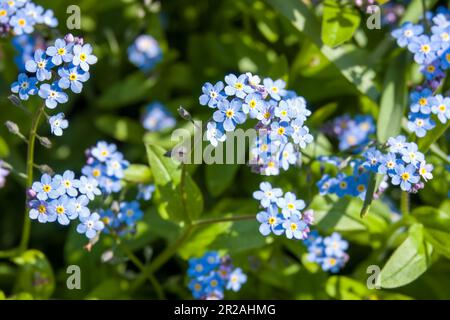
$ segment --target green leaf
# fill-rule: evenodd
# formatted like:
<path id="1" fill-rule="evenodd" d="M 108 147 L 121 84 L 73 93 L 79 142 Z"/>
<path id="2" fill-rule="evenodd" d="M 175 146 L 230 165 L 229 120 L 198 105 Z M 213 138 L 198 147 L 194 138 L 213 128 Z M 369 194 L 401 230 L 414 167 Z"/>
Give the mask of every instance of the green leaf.
<path id="1" fill-rule="evenodd" d="M 8 146 L 4 139 L 0 136 L 0 158 L 5 158 L 9 156 L 10 151 Z"/>
<path id="2" fill-rule="evenodd" d="M 206 186 L 209 192 L 215 197 L 221 195 L 232 183 L 237 172 L 239 168 L 239 165 L 232 165 L 222 164 L 224 165 L 217 164 L 213 164 L 206 167 Z"/>
<path id="3" fill-rule="evenodd" d="M 143 184 L 149 184 L 152 180 L 152 174 L 150 169 L 148 166 L 140 164 L 132 164 L 125 170 L 124 175 L 124 180 L 128 181 L 129 182 Z"/>
<path id="4" fill-rule="evenodd" d="M 412 211 L 412 215 L 421 223 L 424 225 L 425 239 L 433 245 L 436 251 L 444 255 L 450 259 L 450 216 L 446 213 L 440 210 L 433 207 L 421 207 Z"/>
<path id="5" fill-rule="evenodd" d="M 188 241 L 183 244 L 180 248 L 178 252 L 183 259 L 188 259 L 194 256 L 199 257 L 203 255 L 218 236 L 228 231 L 234 222 L 225 222 L 219 223 L 211 224 L 201 228 L 192 235 Z"/>
<path id="6" fill-rule="evenodd" d="M 31 294 L 34 298 L 41 299 L 46 299 L 51 296 L 55 288 L 55 280 L 52 268 L 49 262 L 43 253 L 37 250 L 29 250 L 12 260 L 21 267 L 16 278 L 16 284 L 15 282 L 14 292 L 18 293 L 24 291 Z"/>
<path id="7" fill-rule="evenodd" d="M 440 121 L 436 121 L 436 126 L 431 131 L 427 132 L 426 136 L 422 138 L 419 139 L 417 145 L 418 143 L 419 150 L 424 153 L 428 151 L 432 144 L 440 138 L 446 131 L 450 126 L 450 121 L 448 121 L 444 124 L 443 125 Z"/>
<path id="8" fill-rule="evenodd" d="M 374 101 L 377 101 L 379 93 L 375 86 L 374 80 L 376 75 L 374 71 L 367 66 L 368 53 L 360 49 L 353 45 L 346 45 L 333 49 L 322 44 L 321 35 L 321 30 L 320 25 L 314 14 L 303 1 L 293 0 L 266 0 L 269 4 L 283 16 L 289 20 L 296 29 L 307 37 L 318 47 L 326 58 L 331 61 L 344 77 L 361 93 L 366 95 Z"/>
<path id="9" fill-rule="evenodd" d="M 360 16 L 358 11 L 354 7 L 344 6 L 336 0 L 326 0 L 324 3 L 321 38 L 324 44 L 328 45 L 330 47 L 335 47 L 351 39 L 353 35 L 360 23 Z"/>
<path id="10" fill-rule="evenodd" d="M 142 137 L 144 133 L 143 127 L 136 121 L 132 119 L 117 116 L 109 115 L 99 116 L 95 121 L 95 124 L 98 129 L 104 133 L 109 135 L 114 138 L 120 141 L 127 142 L 133 142 L 138 143 L 142 141 Z"/>
<path id="11" fill-rule="evenodd" d="M 431 264 L 431 255 L 433 251 L 433 246 L 429 243 L 425 241 L 423 231 L 423 226 L 419 224 L 415 224 L 410 228 L 408 237 L 404 241 L 394 252 L 384 266 L 380 274 L 380 283 L 383 288 L 394 288 L 403 286 L 409 284 L 423 274 Z"/>
<path id="12" fill-rule="evenodd" d="M 380 104 L 380 110 L 377 122 L 377 135 L 378 141 L 382 143 L 386 142 L 388 138 L 399 134 L 401 130 L 401 127 L 404 111 L 408 101 L 406 80 L 407 58 L 406 53 L 403 53 L 391 61 L 388 67 L 384 82 L 384 88 Z"/>
<path id="13" fill-rule="evenodd" d="M 110 86 L 108 90 L 98 99 L 99 107 L 107 109 L 118 108 L 140 101 L 147 96 L 149 91 L 156 83 L 156 79 L 146 77 L 142 72 L 136 72 L 125 79 Z"/>
<path id="14" fill-rule="evenodd" d="M 190 221 L 199 217 L 203 210 L 203 197 L 201 192 L 186 170 L 182 170 L 180 164 L 171 158 L 166 156 L 166 151 L 161 147 L 154 145 L 146 145 L 148 159 L 153 175 L 157 191 L 155 195 L 155 199 L 159 204 L 159 211 L 163 218 L 169 218 L 178 221 Z"/>
<path id="15" fill-rule="evenodd" d="M 363 206 L 360 213 L 361 218 L 364 218 L 368 212 L 372 203 L 374 197 L 374 193 L 377 191 L 379 186 L 383 179 L 384 175 L 376 174 L 372 172 L 371 171 L 370 175 L 366 193 L 364 200 Z"/>

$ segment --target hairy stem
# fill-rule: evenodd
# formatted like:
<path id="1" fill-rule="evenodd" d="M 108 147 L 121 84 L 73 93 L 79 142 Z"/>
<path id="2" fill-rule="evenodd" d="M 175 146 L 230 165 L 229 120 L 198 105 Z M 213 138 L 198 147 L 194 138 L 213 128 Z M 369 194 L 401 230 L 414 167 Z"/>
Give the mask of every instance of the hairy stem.
<path id="1" fill-rule="evenodd" d="M 35 147 L 35 143 L 37 135 L 37 130 L 45 108 L 45 104 L 42 104 L 38 109 L 33 116 L 32 124 L 30 133 L 28 141 L 27 162 L 26 174 L 27 176 L 26 187 L 26 191 L 32 186 L 33 180 L 34 156 Z M 25 205 L 25 210 L 23 228 L 21 241 L 19 247 L 19 252 L 23 252 L 27 249 L 29 241 L 31 228 L 31 221 L 28 217 L 28 204 L 26 198 Z"/>
<path id="2" fill-rule="evenodd" d="M 409 193 L 408 193 L 404 191 L 401 194 L 401 198 L 400 203 L 401 211 L 403 215 L 403 217 L 405 217 L 409 216 Z"/>

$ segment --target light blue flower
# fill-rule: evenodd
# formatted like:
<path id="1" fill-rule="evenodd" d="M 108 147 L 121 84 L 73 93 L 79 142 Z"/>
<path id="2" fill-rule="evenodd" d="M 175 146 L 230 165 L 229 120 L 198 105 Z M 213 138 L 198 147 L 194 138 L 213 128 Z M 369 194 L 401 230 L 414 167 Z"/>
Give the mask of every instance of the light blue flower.
<path id="1" fill-rule="evenodd" d="M 229 280 L 226 286 L 226 290 L 231 290 L 235 292 L 238 292 L 241 288 L 243 284 L 247 282 L 247 277 L 243 272 L 241 268 L 235 268 L 231 273 L 229 277 Z"/>
<path id="2" fill-rule="evenodd" d="M 387 143 L 389 147 L 389 151 L 395 153 L 400 153 L 405 149 L 407 145 L 406 138 L 405 136 L 400 135 L 396 137 L 390 137 L 387 142 Z"/>
<path id="3" fill-rule="evenodd" d="M 433 62 L 437 57 L 437 52 L 440 48 L 439 42 L 434 42 L 426 35 L 421 35 L 417 37 L 413 37 L 408 45 L 408 49 L 414 54 L 414 59 L 416 63 L 421 64 L 429 64 Z"/>
<path id="4" fill-rule="evenodd" d="M 135 201 L 130 201 L 132 202 L 122 202 L 120 205 L 120 212 L 118 216 L 120 220 L 121 221 L 127 224 L 127 225 L 131 227 L 135 225 L 137 221 L 141 219 L 143 217 L 143 213 L 140 207 L 140 206 L 139 202 Z"/>
<path id="5" fill-rule="evenodd" d="M 81 45 L 77 45 L 73 46 L 73 60 L 72 62 L 74 66 L 80 66 L 80 67 L 83 71 L 88 72 L 90 67 L 90 65 L 96 64 L 98 60 L 96 56 L 92 54 L 93 50 L 91 45 L 90 44 L 86 44 L 82 46 Z"/>
<path id="6" fill-rule="evenodd" d="M 5 24 L 9 23 L 9 21 L 13 12 L 13 11 L 6 2 L 0 2 L 0 22 L 1 24 Z"/>
<path id="7" fill-rule="evenodd" d="M 236 125 L 244 123 L 246 119 L 246 115 L 242 111 L 242 101 L 238 99 L 234 99 L 230 102 L 226 100 L 221 101 L 218 105 L 218 110 L 214 112 L 213 117 L 214 121 L 219 123 L 223 123 L 223 127 L 225 131 L 233 131 L 236 127 Z"/>
<path id="8" fill-rule="evenodd" d="M 37 199 L 44 201 L 48 199 L 57 199 L 60 195 L 60 191 L 61 183 L 60 179 L 53 179 L 49 174 L 44 174 L 41 178 L 40 182 L 34 182 L 32 186 L 32 190 L 37 193 L 36 194 Z"/>
<path id="9" fill-rule="evenodd" d="M 79 194 L 78 193 L 77 187 L 78 188 L 80 184 L 79 180 L 75 179 L 75 175 L 74 171 L 66 170 L 62 176 L 58 175 L 54 176 L 61 181 L 60 191 L 62 195 L 66 194 L 71 197 L 75 197 Z"/>
<path id="10" fill-rule="evenodd" d="M 50 59 L 41 49 L 37 49 L 34 54 L 34 60 L 28 60 L 25 65 L 26 71 L 32 73 L 36 73 L 36 77 L 39 81 L 43 81 L 50 80 L 52 75 L 51 70 L 54 66 Z"/>
<path id="11" fill-rule="evenodd" d="M 306 148 L 307 145 L 313 142 L 313 137 L 309 132 L 309 128 L 305 126 L 301 126 L 297 125 L 302 121 L 298 119 L 297 119 L 291 122 L 291 126 L 293 129 L 292 137 L 295 144 L 299 145 L 302 149 Z"/>
<path id="12" fill-rule="evenodd" d="M 326 255 L 331 256 L 339 257 L 339 258 L 344 256 L 345 252 L 348 248 L 348 242 L 342 239 L 341 235 L 339 233 L 335 232 L 330 236 L 325 238 L 324 239 L 325 251 Z"/>
<path id="13" fill-rule="evenodd" d="M 51 201 L 49 205 L 49 213 L 52 217 L 52 220 L 55 216 L 58 222 L 62 225 L 67 225 L 71 222 L 69 221 L 77 218 L 77 214 L 71 210 L 72 207 L 71 202 L 72 200 L 67 195 L 63 195 L 63 196 Z"/>
<path id="14" fill-rule="evenodd" d="M 258 113 L 261 111 L 265 103 L 260 93 L 256 92 L 248 94 L 245 98 L 244 103 L 242 109 L 245 114 L 249 114 L 250 118 L 255 119 L 253 118 L 257 118 Z"/>
<path id="15" fill-rule="evenodd" d="M 306 223 L 300 219 L 300 215 L 297 213 L 293 213 L 283 222 L 283 226 L 285 230 L 286 237 L 289 239 L 295 238 L 300 240 L 304 239 L 304 234 L 303 232 L 307 227 Z"/>
<path id="16" fill-rule="evenodd" d="M 432 170 L 433 172 L 433 166 L 432 164 L 428 164 L 424 161 L 423 160 L 420 164 L 419 169 L 418 171 L 420 176 L 426 181 L 431 180 L 433 177 Z"/>
<path id="17" fill-rule="evenodd" d="M 30 212 L 29 210 L 29 215 L 30 219 L 34 220 L 38 220 L 40 223 L 53 222 L 52 217 L 57 218 L 53 216 L 49 216 L 48 209 L 48 204 L 46 201 L 36 200 L 31 200 L 29 204 Z"/>
<path id="18" fill-rule="evenodd" d="M 287 104 L 292 113 L 291 118 L 294 118 L 298 120 L 304 121 L 311 115 L 311 111 L 307 109 L 306 102 L 304 98 L 302 97 L 293 97 L 293 98 L 286 100 L 286 104 Z M 283 101 L 280 101 L 280 107 L 283 103 Z"/>
<path id="19" fill-rule="evenodd" d="M 208 294 L 216 291 L 217 290 L 221 292 L 223 291 L 224 283 L 223 279 L 222 279 L 218 273 L 212 273 L 212 274 L 205 278 L 204 282 L 205 284 L 205 290 L 206 294 Z"/>
<path id="20" fill-rule="evenodd" d="M 88 239 L 90 239 L 94 238 L 97 234 L 98 233 L 102 231 L 105 227 L 104 222 L 100 221 L 100 217 L 98 213 L 94 212 L 90 216 L 86 216 L 80 217 L 80 222 L 81 222 L 77 227 L 77 232 L 81 234 L 85 234 Z"/>
<path id="21" fill-rule="evenodd" d="M 259 232 L 264 236 L 268 236 L 271 232 L 276 235 L 280 235 L 284 233 L 283 225 L 284 219 L 282 215 L 278 212 L 278 208 L 274 205 L 270 205 L 266 211 L 262 211 L 258 213 L 256 217 L 257 221 L 261 224 L 259 228 Z"/>
<path id="22" fill-rule="evenodd" d="M 272 204 L 276 204 L 278 200 L 278 198 L 282 196 L 282 190 L 279 188 L 272 188 L 271 184 L 268 182 L 261 182 L 260 185 L 260 190 L 254 192 L 253 194 L 253 198 L 260 201 L 261 206 L 264 208 L 268 208 Z"/>
<path id="23" fill-rule="evenodd" d="M 276 117 L 280 118 L 280 121 L 284 121 L 289 122 L 296 114 L 296 113 L 291 105 L 287 103 L 288 102 L 283 100 L 279 103 L 278 107 L 275 107 L 274 113 Z"/>
<path id="24" fill-rule="evenodd" d="M 377 172 L 378 170 L 379 165 L 380 165 L 383 158 L 383 156 L 381 152 L 374 147 L 369 148 L 364 154 L 366 161 L 364 162 L 364 166 L 371 169 L 372 171 Z"/>
<path id="25" fill-rule="evenodd" d="M 140 184 L 138 186 L 138 192 L 137 199 L 139 200 L 143 200 L 147 201 L 151 200 L 153 192 L 155 191 L 155 185 L 151 184 L 148 185 Z"/>
<path id="26" fill-rule="evenodd" d="M 303 210 L 306 206 L 304 201 L 300 199 L 297 199 L 295 194 L 291 192 L 287 192 L 284 196 L 277 199 L 277 204 L 282 210 L 283 215 L 286 219 L 293 215 L 301 215 L 300 210 Z"/>
<path id="27" fill-rule="evenodd" d="M 198 279 L 191 279 L 188 285 L 188 287 L 191 291 L 192 295 L 193 295 L 194 299 L 200 299 L 204 297 L 205 295 L 203 281 L 202 281 Z"/>
<path id="28" fill-rule="evenodd" d="M 421 91 L 415 91 L 411 93 L 410 98 L 412 103 L 411 108 L 411 112 L 417 113 L 420 112 L 424 114 L 430 114 L 431 110 L 431 103 L 433 98 L 431 89 L 426 88 Z"/>
<path id="29" fill-rule="evenodd" d="M 230 74 L 226 76 L 225 77 L 225 81 L 227 85 L 225 88 L 225 94 L 228 96 L 235 96 L 239 98 L 244 99 L 247 94 L 254 92 L 254 89 L 247 84 L 247 77 L 244 73 L 238 77 L 237 78 L 235 74 Z"/>
<path id="30" fill-rule="evenodd" d="M 30 95 L 34 95 L 36 94 L 38 90 L 36 86 L 37 80 L 34 76 L 29 78 L 25 73 L 20 73 L 18 77 L 18 81 L 13 83 L 11 86 L 11 91 L 14 93 L 18 93 L 21 100 L 28 100 L 29 96 Z"/>
<path id="31" fill-rule="evenodd" d="M 33 27 L 35 23 L 30 17 L 26 15 L 24 11 L 20 10 L 19 9 L 11 18 L 9 22 L 9 23 L 13 29 L 15 35 L 21 35 L 25 33 L 28 34 L 32 33 L 34 31 L 34 27 Z"/>
<path id="32" fill-rule="evenodd" d="M 91 153 L 95 158 L 101 162 L 105 162 L 112 157 L 117 150 L 117 146 L 113 144 L 109 144 L 104 141 L 99 141 L 96 146 L 92 149 Z"/>
<path id="33" fill-rule="evenodd" d="M 82 217 L 88 217 L 90 214 L 90 210 L 88 207 L 89 202 L 90 202 L 87 196 L 85 195 L 81 195 L 77 198 L 75 198 L 71 201 L 70 206 L 70 210 L 76 215 L 81 218 Z"/>
<path id="34" fill-rule="evenodd" d="M 282 80 L 281 79 L 274 81 L 273 80 L 269 78 L 265 78 L 263 81 L 264 86 L 269 94 L 272 98 L 278 101 L 282 97 L 286 95 L 286 90 L 284 89 L 286 85 L 286 83 Z"/>
<path id="35" fill-rule="evenodd" d="M 409 121 L 407 126 L 409 130 L 415 133 L 417 137 L 423 137 L 427 134 L 425 133 L 435 127 L 435 122 L 430 119 L 429 115 L 425 115 L 418 113 L 410 113 L 408 117 Z"/>
<path id="36" fill-rule="evenodd" d="M 401 47 L 403 48 L 407 46 L 413 38 L 418 36 L 422 34 L 424 30 L 422 25 L 415 25 L 410 22 L 404 22 L 399 28 L 392 31 L 392 36 L 397 40 L 397 44 Z"/>
<path id="37" fill-rule="evenodd" d="M 53 28 L 57 26 L 58 24 L 58 20 L 54 17 L 54 13 L 53 10 L 49 9 L 47 10 L 46 10 L 42 17 L 43 23 L 48 26 Z"/>
<path id="38" fill-rule="evenodd" d="M 218 143 L 226 140 L 226 135 L 224 131 L 223 126 L 222 124 L 218 124 L 215 122 L 213 122 L 212 121 L 207 123 L 207 130 L 205 134 L 206 135 L 206 139 L 215 147 L 217 147 Z"/>
<path id="39" fill-rule="evenodd" d="M 260 109 L 258 110 L 257 111 L 257 115 L 256 117 L 262 124 L 267 125 L 270 123 L 274 116 L 274 112 L 275 106 L 269 103 L 264 103 Z"/>
<path id="40" fill-rule="evenodd" d="M 65 117 L 64 113 L 60 113 L 56 115 L 49 118 L 49 123 L 51 127 L 51 133 L 55 135 L 56 136 L 62 136 L 63 132 L 63 130 L 68 128 L 68 122 L 65 118 Z"/>
<path id="41" fill-rule="evenodd" d="M 293 133 L 293 129 L 289 124 L 288 122 L 273 122 L 270 127 L 271 129 L 270 134 L 270 138 L 273 140 L 278 140 L 282 142 L 282 143 L 286 143 L 288 141 L 288 137 Z"/>
<path id="42" fill-rule="evenodd" d="M 440 122 L 445 124 L 450 117 L 450 98 L 448 97 L 444 97 L 440 94 L 435 96 L 432 100 L 431 105 L 431 113 L 436 114 Z"/>
<path id="43" fill-rule="evenodd" d="M 99 187 L 101 188 L 102 192 L 107 194 L 116 193 L 122 190 L 122 185 L 121 180 L 114 177 L 103 176 L 98 179 L 99 183 Z"/>
<path id="44" fill-rule="evenodd" d="M 88 178 L 84 176 L 81 176 L 80 179 L 79 193 L 86 195 L 91 201 L 94 200 L 95 196 L 101 195 L 101 191 L 98 187 L 98 181 L 92 178 Z"/>
<path id="45" fill-rule="evenodd" d="M 389 153 L 382 157 L 380 166 L 378 168 L 378 173 L 383 174 L 391 174 L 395 172 L 395 169 L 398 164 L 402 161 L 399 161 L 394 153 Z"/>
<path id="46" fill-rule="evenodd" d="M 34 23 L 39 23 L 39 24 L 43 23 L 43 17 L 44 9 L 43 7 L 30 2 L 26 3 L 25 7 L 22 9 L 25 13 L 30 19 Z"/>
<path id="47" fill-rule="evenodd" d="M 415 165 L 418 163 L 422 161 L 424 161 L 424 156 L 420 151 L 419 153 L 417 144 L 413 143 L 408 143 L 401 153 L 402 156 L 402 160 L 406 163 L 412 163 L 410 164 Z"/>
<path id="48" fill-rule="evenodd" d="M 129 167 L 129 163 L 128 161 L 124 159 L 124 157 L 122 153 L 115 153 L 111 158 L 107 160 L 106 165 L 106 174 L 111 177 L 114 177 L 120 179 L 124 177 L 124 170 Z"/>
<path id="49" fill-rule="evenodd" d="M 149 35 L 139 35 L 136 39 L 132 45 L 128 49 L 128 57 L 131 63 L 132 63 L 140 69 L 145 72 L 149 71 L 153 69 L 157 63 L 161 61 L 163 56 L 162 51 L 156 39 Z"/>
<path id="50" fill-rule="evenodd" d="M 58 82 L 59 88 L 66 89 L 70 87 L 71 91 L 78 94 L 82 91 L 83 86 L 83 82 L 87 81 L 90 77 L 89 73 L 83 71 L 77 67 L 70 68 L 59 68 L 58 73 L 61 78 Z"/>
<path id="51" fill-rule="evenodd" d="M 298 159 L 297 156 L 297 152 L 295 152 L 294 147 L 291 142 L 284 145 L 284 146 L 281 150 L 280 155 L 280 159 L 281 167 L 286 171 L 288 170 L 290 165 L 292 165 L 296 164 Z"/>
<path id="52" fill-rule="evenodd" d="M 210 267 L 203 258 L 203 257 L 199 258 L 192 258 L 188 260 L 189 267 L 187 271 L 188 276 L 197 278 L 207 274 L 212 270 Z"/>
<path id="53" fill-rule="evenodd" d="M 420 179 L 416 172 L 417 170 L 415 166 L 409 163 L 406 167 L 400 164 L 396 167 L 395 172 L 392 176 L 391 175 L 392 179 L 391 181 L 393 185 L 400 185 L 401 189 L 404 191 L 410 191 L 412 187 L 412 184 L 416 184 L 419 180 Z"/>
<path id="54" fill-rule="evenodd" d="M 144 114 L 142 119 L 142 123 L 144 128 L 149 131 L 162 131 L 173 128 L 176 124 L 176 120 L 168 109 L 160 102 L 156 101 L 156 102 L 151 103 L 147 106 Z"/>
<path id="55" fill-rule="evenodd" d="M 223 89 L 224 89 L 224 85 L 222 81 L 218 81 L 214 86 L 210 83 L 208 82 L 203 85 L 202 90 L 203 94 L 199 97 L 199 102 L 200 104 L 205 106 L 207 105 L 211 108 L 215 108 L 220 100 L 224 99 L 223 95 L 221 94 Z"/>
<path id="56" fill-rule="evenodd" d="M 67 44 L 65 40 L 61 39 L 57 39 L 54 46 L 51 46 L 47 48 L 46 53 L 48 56 L 52 57 L 51 60 L 53 64 L 57 66 L 62 64 L 63 62 L 68 63 L 72 62 L 72 61 L 74 57 L 72 53 L 73 44 Z"/>
<path id="57" fill-rule="evenodd" d="M 60 89 L 56 82 L 51 85 L 45 83 L 41 85 L 38 93 L 41 98 L 45 99 L 45 104 L 49 109 L 53 109 L 57 107 L 58 103 L 61 104 L 66 103 L 68 100 L 68 95 Z"/>

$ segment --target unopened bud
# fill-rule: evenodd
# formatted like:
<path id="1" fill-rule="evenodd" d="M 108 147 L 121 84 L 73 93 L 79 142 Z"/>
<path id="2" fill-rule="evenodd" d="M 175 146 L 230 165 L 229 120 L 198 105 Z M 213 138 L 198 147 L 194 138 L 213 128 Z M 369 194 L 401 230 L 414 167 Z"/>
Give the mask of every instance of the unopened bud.
<path id="1" fill-rule="evenodd" d="M 9 132 L 13 134 L 18 135 L 20 134 L 20 131 L 18 125 L 14 122 L 10 121 L 6 121 L 5 124 L 5 125 L 9 131 Z"/>
<path id="2" fill-rule="evenodd" d="M 180 116 L 184 119 L 190 121 L 192 120 L 191 114 L 184 108 L 181 106 L 179 106 L 177 110 Z"/>
<path id="3" fill-rule="evenodd" d="M 73 35 L 73 34 L 70 33 L 68 34 L 64 37 L 64 39 L 67 43 L 71 43 L 75 41 L 75 39 Z"/>
<path id="4" fill-rule="evenodd" d="M 27 191 L 27 193 L 28 199 L 32 200 L 35 199 L 37 194 L 33 189 L 29 188 Z"/>
<path id="5" fill-rule="evenodd" d="M 14 104 L 16 106 L 21 106 L 21 103 L 22 105 L 20 98 L 15 95 L 9 95 L 8 98 L 12 104 Z"/>
<path id="6" fill-rule="evenodd" d="M 52 175 L 55 173 L 53 169 L 49 166 L 45 164 L 41 165 L 38 168 L 42 173 Z"/>
<path id="7" fill-rule="evenodd" d="M 52 142 L 46 137 L 39 137 L 40 144 L 46 148 L 50 149 L 52 146 Z"/>
<path id="8" fill-rule="evenodd" d="M 120 211 L 120 205 L 118 201 L 114 201 L 111 206 L 111 210 L 115 213 L 121 212 Z"/>

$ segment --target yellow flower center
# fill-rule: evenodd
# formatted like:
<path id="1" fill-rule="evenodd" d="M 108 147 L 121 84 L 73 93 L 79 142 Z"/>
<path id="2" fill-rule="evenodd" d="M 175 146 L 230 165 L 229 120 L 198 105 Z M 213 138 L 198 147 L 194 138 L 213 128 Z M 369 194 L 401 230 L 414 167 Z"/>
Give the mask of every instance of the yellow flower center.
<path id="1" fill-rule="evenodd" d="M 58 54 L 60 55 L 64 55 L 66 52 L 65 48 L 59 48 L 57 51 Z"/>
<path id="2" fill-rule="evenodd" d="M 22 27 L 26 25 L 26 20 L 24 19 L 19 19 L 18 22 L 19 25 L 22 26 Z"/>
<path id="3" fill-rule="evenodd" d="M 269 119 L 271 117 L 271 113 L 269 112 L 265 112 L 264 114 L 264 118 L 267 119 Z"/>
<path id="4" fill-rule="evenodd" d="M 43 187 L 43 191 L 47 193 L 49 193 L 52 189 L 50 185 L 44 185 Z"/>
<path id="5" fill-rule="evenodd" d="M 267 166 L 270 168 L 276 167 L 275 166 L 275 162 L 271 161 L 270 160 Z"/>
<path id="6" fill-rule="evenodd" d="M 38 208 L 39 213 L 41 214 L 45 214 L 46 212 L 46 207 L 44 205 L 40 205 Z"/>
<path id="7" fill-rule="evenodd" d="M 237 90 L 242 90 L 243 88 L 243 84 L 239 82 L 236 82 L 234 86 Z"/>
<path id="8" fill-rule="evenodd" d="M 210 93 L 210 97 L 212 98 L 216 98 L 218 95 L 215 91 L 211 91 Z"/>
<path id="9" fill-rule="evenodd" d="M 218 284 L 217 280 L 212 280 L 210 283 L 210 284 L 212 287 L 216 287 Z"/>
<path id="10" fill-rule="evenodd" d="M 269 148 L 270 147 L 266 144 L 262 144 L 264 145 L 261 145 L 261 150 L 263 151 L 267 151 Z"/>
<path id="11" fill-rule="evenodd" d="M 295 205 L 291 203 L 288 203 L 287 206 L 287 208 L 291 210 L 295 209 Z"/>
<path id="12" fill-rule="evenodd" d="M 197 283 L 194 285 L 194 290 L 196 291 L 200 291 L 201 289 L 201 285 Z"/>
<path id="13" fill-rule="evenodd" d="M 232 118 L 234 115 L 234 111 L 232 110 L 228 110 L 226 111 L 226 115 L 228 118 Z"/>
<path id="14" fill-rule="evenodd" d="M 435 71 L 435 67 L 433 65 L 429 65 L 427 68 L 427 71 L 431 73 Z"/>
<path id="15" fill-rule="evenodd" d="M 201 272 L 203 270 L 203 266 L 201 264 L 197 264 L 195 268 L 195 269 L 197 272 Z"/>
<path id="16" fill-rule="evenodd" d="M 82 61 L 86 61 L 87 57 L 86 54 L 82 53 L 81 55 L 80 53 L 80 60 Z"/>
<path id="17" fill-rule="evenodd" d="M 77 79 L 77 74 L 73 73 L 69 75 L 69 79 L 72 81 L 78 80 Z"/>
<path id="18" fill-rule="evenodd" d="M 70 187 L 72 184 L 69 180 L 65 180 L 64 184 L 66 187 Z"/>
<path id="19" fill-rule="evenodd" d="M 0 12 L 0 17 L 3 17 L 7 15 L 7 11 L 3 9 L 1 9 Z"/>
<path id="20" fill-rule="evenodd" d="M 335 258 L 329 258 L 329 264 L 332 266 L 336 265 L 337 261 Z"/>
<path id="21" fill-rule="evenodd" d="M 108 155 L 108 151 L 107 150 L 103 150 L 101 153 L 102 156 L 105 157 Z"/>
<path id="22" fill-rule="evenodd" d="M 55 96 L 56 98 L 56 92 L 52 91 L 50 92 L 50 96 L 54 98 Z"/>
<path id="23" fill-rule="evenodd" d="M 427 173 L 427 172 L 426 168 L 421 168 L 420 170 L 420 174 L 423 175 Z"/>
<path id="24" fill-rule="evenodd" d="M 441 39 L 444 41 L 448 41 L 449 39 L 449 34 L 446 32 L 445 32 L 441 34 Z"/>
<path id="25" fill-rule="evenodd" d="M 253 98 L 249 103 L 250 108 L 253 109 L 255 108 L 257 103 L 256 102 Z"/>
<path id="26" fill-rule="evenodd" d="M 365 191 L 365 186 L 363 185 L 358 185 L 357 188 L 358 191 L 361 192 Z"/>
<path id="27" fill-rule="evenodd" d="M 429 53 L 431 49 L 429 45 L 425 44 L 421 46 L 421 51 L 424 53 Z"/>
<path id="28" fill-rule="evenodd" d="M 395 164 L 393 161 L 389 161 L 387 164 L 387 167 L 390 168 L 394 168 Z"/>
<path id="29" fill-rule="evenodd" d="M 409 37 L 411 37 L 413 34 L 412 30 L 409 29 L 404 31 L 404 36 Z"/>
<path id="30" fill-rule="evenodd" d="M 293 231 L 297 230 L 298 226 L 297 228 L 297 224 L 293 223 L 290 224 L 290 229 Z"/>
<path id="31" fill-rule="evenodd" d="M 405 181 L 407 181 L 408 180 L 410 176 L 408 172 L 404 172 L 401 176 L 401 178 Z"/>
<path id="32" fill-rule="evenodd" d="M 349 145 L 353 145 L 356 144 L 356 137 L 352 135 L 349 135 L 347 138 L 347 142 Z"/>
<path id="33" fill-rule="evenodd" d="M 422 107 L 423 106 L 427 104 L 427 99 L 426 98 L 423 98 L 419 99 L 419 103 Z"/>
<path id="34" fill-rule="evenodd" d="M 417 126 L 422 127 L 424 125 L 424 121 L 421 119 L 417 119 L 417 120 L 416 122 Z"/>
<path id="35" fill-rule="evenodd" d="M 276 218 L 275 217 L 271 217 L 268 219 L 268 223 L 271 225 L 275 224 L 276 220 Z"/>
<path id="36" fill-rule="evenodd" d="M 283 135 L 285 132 L 285 128 L 283 127 L 279 127 L 281 128 L 278 128 L 277 132 L 279 135 Z"/>
<path id="37" fill-rule="evenodd" d="M 65 208 L 62 206 L 57 206 L 56 211 L 58 214 L 64 214 L 65 212 Z"/>
<path id="38" fill-rule="evenodd" d="M 442 104 L 438 106 L 439 111 L 444 112 L 446 111 L 446 106 Z"/>
<path id="39" fill-rule="evenodd" d="M 344 181 L 343 181 L 339 184 L 341 186 L 339 187 L 343 189 L 347 188 L 347 183 Z"/>
<path id="40" fill-rule="evenodd" d="M 279 90 L 278 87 L 273 86 L 271 89 L 272 92 L 274 93 L 278 93 Z"/>
<path id="41" fill-rule="evenodd" d="M 92 173 L 94 177 L 99 177 L 101 173 L 99 169 L 94 169 Z"/>

